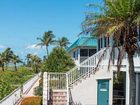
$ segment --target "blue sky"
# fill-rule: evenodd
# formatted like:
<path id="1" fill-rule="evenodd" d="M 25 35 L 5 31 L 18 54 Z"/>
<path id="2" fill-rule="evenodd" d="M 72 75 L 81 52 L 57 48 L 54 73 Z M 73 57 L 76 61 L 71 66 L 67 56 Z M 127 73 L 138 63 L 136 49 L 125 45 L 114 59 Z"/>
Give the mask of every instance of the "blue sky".
<path id="1" fill-rule="evenodd" d="M 2 51 L 7 47 L 11 47 L 14 51 L 17 54 L 23 57 L 28 53 L 39 54 L 37 55 L 41 56 L 46 53 L 44 49 L 35 48 L 34 44 L 38 43 L 38 40 L 36 40 L 37 37 L 41 37 L 45 31 L 52 30 L 57 38 L 61 38 L 62 36 L 66 36 L 70 41 L 71 43 L 75 41 L 77 38 L 77 34 L 81 32 L 81 23 L 84 19 L 85 15 L 84 13 L 87 11 L 86 4 L 94 2 L 96 2 L 96 0 L 0 0 L 0 51 Z"/>

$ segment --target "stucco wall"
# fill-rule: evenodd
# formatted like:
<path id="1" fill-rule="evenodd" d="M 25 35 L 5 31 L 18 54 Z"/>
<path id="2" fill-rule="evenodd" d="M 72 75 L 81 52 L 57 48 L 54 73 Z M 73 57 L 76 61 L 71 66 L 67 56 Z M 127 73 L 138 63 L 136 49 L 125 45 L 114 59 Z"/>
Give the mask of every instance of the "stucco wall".
<path id="1" fill-rule="evenodd" d="M 76 83 L 71 90 L 72 97 L 74 102 L 81 105 L 97 105 L 97 80 L 100 79 L 109 79 L 109 90 L 110 88 L 109 93 L 109 105 L 112 105 L 112 91 L 113 93 L 112 88 L 113 87 L 112 84 L 113 86 L 112 80 L 113 82 L 112 76 L 113 78 L 113 74 L 112 70 L 108 71 L 107 68 L 108 67 L 103 67 L 103 68 L 96 72 L 96 74 L 91 75 L 91 76 L 85 79 L 84 79 L 76 85 Z"/>

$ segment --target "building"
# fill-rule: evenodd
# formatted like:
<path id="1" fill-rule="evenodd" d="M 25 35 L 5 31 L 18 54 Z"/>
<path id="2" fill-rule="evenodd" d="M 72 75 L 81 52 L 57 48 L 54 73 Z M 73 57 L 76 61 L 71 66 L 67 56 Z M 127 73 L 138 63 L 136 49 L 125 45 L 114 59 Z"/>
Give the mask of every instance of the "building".
<path id="1" fill-rule="evenodd" d="M 87 50 L 88 49 L 92 49 L 92 46 L 89 47 L 85 47 L 84 44 L 80 44 L 83 42 L 86 42 L 86 38 L 82 37 L 72 44 L 68 50 L 69 51 L 76 62 L 77 66 L 70 70 L 69 72 L 65 73 L 45 73 L 44 78 L 44 84 L 43 99 L 44 105 L 48 105 L 46 103 L 50 101 L 54 102 L 53 105 L 55 105 L 55 103 L 60 103 L 64 105 L 129 105 L 129 90 L 130 92 L 129 85 L 130 87 L 129 80 L 129 72 L 128 70 L 129 66 L 127 57 L 127 53 L 123 58 L 123 60 L 121 66 L 119 78 L 118 80 L 116 79 L 117 67 L 116 67 L 118 55 L 118 51 L 116 48 L 113 54 L 113 59 L 111 62 L 110 57 L 112 49 L 111 48 L 113 40 L 111 38 L 107 38 L 103 37 L 98 39 L 97 42 L 97 52 L 89 57 L 89 50 Z M 139 101 L 140 95 L 140 57 L 136 54 L 135 53 L 134 60 L 136 76 L 136 105 L 140 105 L 140 99 Z M 79 54 L 84 52 L 81 50 L 86 48 L 87 52 L 83 55 L 88 55 L 86 60 L 80 60 L 80 58 L 83 54 Z M 139 34 L 138 40 L 140 41 L 140 31 L 138 28 Z M 55 78 L 55 84 L 52 83 L 52 79 L 54 81 Z M 110 63 L 109 69 L 108 67 L 109 61 Z M 93 49 L 95 49 L 95 46 L 93 46 Z M 58 95 L 61 94 L 62 96 Z M 51 93 L 50 91 L 51 88 Z M 64 97 L 66 98 L 61 98 Z"/>
<path id="2" fill-rule="evenodd" d="M 97 49 L 97 39 L 94 38 L 89 36 L 82 36 L 78 38 L 67 50 L 70 54 L 74 61 L 75 61 L 76 65 L 78 65 L 85 60 L 91 56 L 96 53 Z"/>

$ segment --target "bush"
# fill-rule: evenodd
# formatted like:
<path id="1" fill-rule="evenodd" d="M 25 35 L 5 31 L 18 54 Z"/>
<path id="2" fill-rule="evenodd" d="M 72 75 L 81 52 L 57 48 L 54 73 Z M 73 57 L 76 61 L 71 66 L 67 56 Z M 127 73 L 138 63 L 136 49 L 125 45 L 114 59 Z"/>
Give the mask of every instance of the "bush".
<path id="1" fill-rule="evenodd" d="M 64 49 L 62 48 L 54 48 L 53 50 L 48 57 L 48 58 L 44 64 L 44 66 L 43 70 L 46 71 L 47 69 L 47 72 L 67 72 L 68 71 L 75 66 L 75 64 L 68 52 Z"/>
<path id="2" fill-rule="evenodd" d="M 13 91 L 24 83 L 32 77 L 34 73 L 31 71 L 30 71 L 26 68 L 22 68 L 24 67 L 20 68 L 18 69 L 20 70 L 16 71 L 9 70 L 2 72 L 4 71 L 0 71 L 0 100 L 2 99 Z"/>
<path id="3" fill-rule="evenodd" d="M 42 105 L 42 97 L 28 97 L 26 98 L 22 101 L 20 105 Z"/>
<path id="4" fill-rule="evenodd" d="M 35 95 L 42 96 L 43 94 L 43 79 L 40 79 L 39 84 L 40 85 L 36 87 L 34 91 L 35 93 Z"/>

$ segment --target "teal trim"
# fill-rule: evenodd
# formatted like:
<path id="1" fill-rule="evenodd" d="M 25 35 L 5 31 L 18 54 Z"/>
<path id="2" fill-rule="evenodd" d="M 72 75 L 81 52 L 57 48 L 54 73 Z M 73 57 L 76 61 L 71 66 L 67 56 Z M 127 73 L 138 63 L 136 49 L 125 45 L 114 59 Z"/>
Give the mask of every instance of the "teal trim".
<path id="1" fill-rule="evenodd" d="M 87 37 L 83 36 L 85 37 L 81 37 L 76 40 L 67 50 L 69 52 L 70 52 L 74 49 L 78 47 L 92 47 L 96 48 L 97 44 L 97 39 L 96 39 L 92 37 Z"/>
<path id="2" fill-rule="evenodd" d="M 97 105 L 109 105 L 109 80 L 98 80 L 98 94 L 97 101 Z"/>

